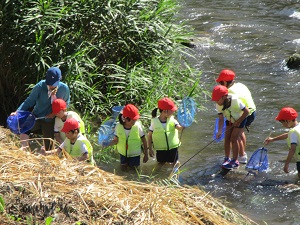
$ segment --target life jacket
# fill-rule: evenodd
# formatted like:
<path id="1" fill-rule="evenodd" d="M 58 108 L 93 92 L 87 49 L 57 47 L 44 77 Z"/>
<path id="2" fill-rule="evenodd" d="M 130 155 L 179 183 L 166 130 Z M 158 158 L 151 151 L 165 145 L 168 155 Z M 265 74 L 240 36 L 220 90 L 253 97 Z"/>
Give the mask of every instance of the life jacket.
<path id="1" fill-rule="evenodd" d="M 153 132 L 152 137 L 153 141 L 153 145 L 156 150 L 168 150 L 179 147 L 180 143 L 178 132 L 178 131 L 175 127 L 175 120 L 173 116 L 171 116 L 171 117 L 167 119 L 166 125 L 166 129 L 165 130 L 162 124 L 158 118 L 154 118 L 152 119 L 153 123 Z"/>
<path id="2" fill-rule="evenodd" d="M 291 141 L 290 137 L 291 133 L 296 133 L 299 141 L 297 144 L 295 153 L 294 157 L 295 157 L 297 162 L 299 162 L 300 160 L 300 124 L 298 124 L 298 125 L 291 129 L 290 130 L 288 133 L 288 138 L 286 139 L 287 141 L 288 147 L 291 148 Z"/>
<path id="3" fill-rule="evenodd" d="M 141 145 L 142 143 L 141 138 L 139 134 L 139 127 L 142 125 L 137 121 L 131 128 L 127 138 L 126 135 L 125 130 L 122 124 L 118 123 L 116 126 L 116 134 L 118 138 L 117 149 L 120 154 L 126 157 L 132 157 L 139 156 L 141 153 Z"/>
<path id="4" fill-rule="evenodd" d="M 82 119 L 81 118 L 76 112 L 72 111 L 68 111 L 67 118 L 65 119 L 74 118 L 79 122 L 80 128 L 79 126 L 80 133 L 84 135 L 85 133 L 85 125 Z M 55 120 L 55 125 L 56 125 L 58 130 L 60 133 L 61 139 L 64 140 L 65 140 L 66 136 L 64 132 L 61 132 L 61 131 L 63 127 L 64 123 L 60 118 L 56 117 Z"/>
<path id="5" fill-rule="evenodd" d="M 234 83 L 228 90 L 230 94 L 233 94 L 237 95 L 246 106 L 249 110 L 250 111 L 249 114 L 250 116 L 255 110 L 256 112 L 256 106 L 253 100 L 251 93 L 248 88 L 244 84 L 240 83 Z"/>
<path id="6" fill-rule="evenodd" d="M 223 113 L 227 120 L 232 122 L 233 123 L 241 117 L 243 113 L 243 110 L 240 109 L 240 105 L 241 101 L 238 97 L 237 95 L 229 95 L 229 96 L 231 99 L 231 106 L 228 108 L 224 110 L 222 110 L 224 105 L 220 106 L 217 103 L 216 106 L 217 111 Z"/>
<path id="7" fill-rule="evenodd" d="M 75 157 L 80 157 L 82 156 L 81 149 L 80 150 L 82 141 L 86 146 L 88 150 L 88 160 L 90 164 L 94 165 L 93 152 L 93 148 L 91 144 L 87 139 L 86 137 L 81 134 L 79 134 L 77 139 L 73 146 L 71 143 L 69 139 L 67 137 L 64 142 L 64 146 L 65 150 L 69 153 L 70 156 Z"/>

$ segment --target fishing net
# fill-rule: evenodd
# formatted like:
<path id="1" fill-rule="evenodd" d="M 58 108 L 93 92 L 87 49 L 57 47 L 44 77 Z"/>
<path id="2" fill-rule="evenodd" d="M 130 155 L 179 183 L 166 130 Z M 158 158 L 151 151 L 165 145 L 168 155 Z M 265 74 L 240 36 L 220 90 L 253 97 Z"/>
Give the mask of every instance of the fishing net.
<path id="1" fill-rule="evenodd" d="M 14 115 L 9 116 L 7 119 L 7 124 L 9 128 L 13 133 L 18 134 L 24 133 L 28 131 L 34 126 L 35 122 L 35 117 L 32 112 L 26 111 L 16 111 L 18 112 Z"/>
<path id="2" fill-rule="evenodd" d="M 196 113 L 196 104 L 194 100 L 190 97 L 185 97 L 182 101 L 178 109 L 177 116 L 178 121 L 180 124 L 181 125 L 185 127 L 189 127 L 192 123 L 194 119 L 194 117 Z"/>
<path id="3" fill-rule="evenodd" d="M 111 118 L 103 123 L 100 127 L 98 133 L 98 143 L 103 146 L 107 146 L 114 138 L 114 129 L 116 125 L 116 120 L 121 111 L 124 107 L 125 106 L 114 106 L 112 109 L 112 113 L 113 111 Z"/>
<path id="4" fill-rule="evenodd" d="M 267 149 L 263 147 L 258 149 L 257 149 L 252 155 L 245 168 L 248 170 L 257 170 L 258 172 L 262 172 L 268 170 L 268 160 Z"/>
<path id="5" fill-rule="evenodd" d="M 217 134 L 219 130 L 218 123 L 219 125 L 219 118 L 216 118 L 215 123 L 214 131 L 213 140 L 214 138 L 216 142 L 220 142 L 223 138 L 224 140 L 226 128 L 225 117 L 223 123 L 223 124 L 221 137 L 217 138 L 216 137 Z"/>

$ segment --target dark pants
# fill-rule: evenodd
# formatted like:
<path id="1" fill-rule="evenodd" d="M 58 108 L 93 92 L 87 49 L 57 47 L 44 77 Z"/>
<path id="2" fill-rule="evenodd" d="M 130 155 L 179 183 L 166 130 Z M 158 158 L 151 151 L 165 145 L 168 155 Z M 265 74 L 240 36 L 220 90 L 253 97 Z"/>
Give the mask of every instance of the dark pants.
<path id="1" fill-rule="evenodd" d="M 161 163 L 169 162 L 170 163 L 175 163 L 178 159 L 178 148 L 172 148 L 174 149 L 166 150 L 156 150 L 156 157 L 158 162 Z"/>
<path id="2" fill-rule="evenodd" d="M 43 138 L 48 138 L 54 140 L 54 119 L 50 120 L 40 119 L 38 120 L 36 120 L 34 127 L 29 131 L 26 132 L 27 135 L 31 134 L 29 133 L 38 134 L 42 134 Z M 52 146 L 52 142 L 49 140 L 44 139 L 44 143 L 46 151 L 47 150 L 51 150 L 54 146 Z"/>

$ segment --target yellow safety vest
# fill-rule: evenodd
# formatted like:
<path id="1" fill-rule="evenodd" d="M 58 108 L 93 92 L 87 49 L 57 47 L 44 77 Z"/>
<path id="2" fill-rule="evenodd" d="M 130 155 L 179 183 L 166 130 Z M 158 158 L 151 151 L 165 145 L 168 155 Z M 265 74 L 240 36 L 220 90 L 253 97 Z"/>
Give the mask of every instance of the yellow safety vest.
<path id="1" fill-rule="evenodd" d="M 291 142 L 290 137 L 291 133 L 296 133 L 298 137 L 298 140 L 300 140 L 300 128 L 300 124 L 291 129 L 290 130 L 288 133 L 287 143 L 289 148 L 291 148 Z M 294 157 L 295 157 L 297 162 L 300 161 L 300 141 L 297 143 L 295 154 Z"/>
<path id="2" fill-rule="evenodd" d="M 248 88 L 244 84 L 240 83 L 234 83 L 228 90 L 230 94 L 234 94 L 237 95 L 246 106 L 249 110 L 250 111 L 249 114 L 250 116 L 255 110 L 256 112 L 256 106 L 253 100 L 251 93 Z"/>
<path id="3" fill-rule="evenodd" d="M 120 154 L 126 157 L 132 157 L 139 156 L 141 153 L 141 145 L 142 143 L 141 138 L 139 132 L 139 127 L 142 125 L 137 121 L 132 127 L 130 130 L 128 137 L 126 137 L 126 134 L 123 125 L 119 123 L 116 126 L 116 134 L 118 138 L 117 149 Z"/>
<path id="4" fill-rule="evenodd" d="M 217 103 L 216 106 L 217 111 L 223 113 L 227 120 L 232 122 L 233 123 L 237 120 L 242 116 L 243 112 L 240 108 L 240 105 L 241 101 L 238 97 L 237 95 L 230 95 L 231 99 L 231 106 L 228 108 L 224 110 L 222 110 L 223 106 L 224 105 L 220 106 Z"/>
<path id="5" fill-rule="evenodd" d="M 68 152 L 70 156 L 75 157 L 81 157 L 82 155 L 80 147 L 81 147 L 81 143 L 83 142 L 86 146 L 88 150 L 88 154 L 89 162 L 90 164 L 94 165 L 93 152 L 93 148 L 91 144 L 87 139 L 86 137 L 80 134 L 77 139 L 73 146 L 71 143 L 69 139 L 67 138 L 65 139 L 64 144 L 64 149 Z"/>
<path id="6" fill-rule="evenodd" d="M 153 123 L 153 132 L 152 137 L 153 145 L 155 150 L 168 150 L 179 147 L 180 146 L 180 142 L 179 138 L 178 131 L 175 127 L 175 120 L 173 116 L 169 118 L 168 117 L 166 124 L 166 128 L 165 130 L 162 124 L 158 118 L 154 118 L 152 119 Z"/>

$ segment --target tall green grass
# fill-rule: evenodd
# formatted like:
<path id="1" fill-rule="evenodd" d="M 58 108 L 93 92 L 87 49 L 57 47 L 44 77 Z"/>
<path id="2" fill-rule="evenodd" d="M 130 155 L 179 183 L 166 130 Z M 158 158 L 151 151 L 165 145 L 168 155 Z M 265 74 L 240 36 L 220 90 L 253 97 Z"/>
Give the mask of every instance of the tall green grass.
<path id="1" fill-rule="evenodd" d="M 174 0 L 37 0 L 18 0 L 10 1 L 0 0 L 0 36 L 0 75 L 0 124 L 4 124 L 7 117 L 28 95 L 33 85 L 43 78 L 47 69 L 51 66 L 57 66 L 62 70 L 63 81 L 69 85 L 71 92 L 71 104 L 69 109 L 79 111 L 88 129 L 89 138 L 96 142 L 97 136 L 97 129 L 103 120 L 110 115 L 112 106 L 133 103 L 139 108 L 146 128 L 151 109 L 156 108 L 157 100 L 165 95 L 175 99 L 180 99 L 189 94 L 195 81 L 199 82 L 193 93 L 197 101 L 202 101 L 206 92 L 201 82 L 201 72 L 189 67 L 188 59 L 193 56 L 193 51 L 180 43 L 189 41 L 193 34 L 190 27 L 178 20 L 177 15 L 179 4 Z"/>

